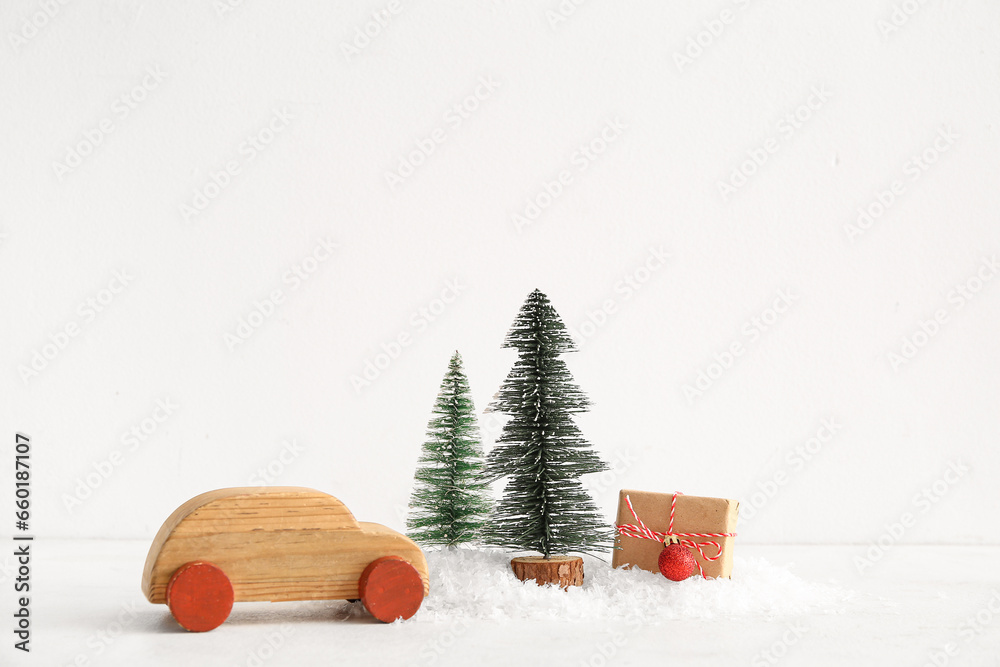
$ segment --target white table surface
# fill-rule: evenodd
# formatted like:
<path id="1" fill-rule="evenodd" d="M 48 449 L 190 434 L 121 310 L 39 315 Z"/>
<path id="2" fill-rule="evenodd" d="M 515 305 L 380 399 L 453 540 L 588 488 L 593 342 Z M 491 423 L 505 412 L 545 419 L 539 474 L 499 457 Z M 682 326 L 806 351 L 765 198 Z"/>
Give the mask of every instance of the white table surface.
<path id="1" fill-rule="evenodd" d="M 637 627 L 621 622 L 534 620 L 443 622 L 420 617 L 386 627 L 338 602 L 292 603 L 239 603 L 224 626 L 205 634 L 186 633 L 175 624 L 165 606 L 146 603 L 138 587 L 148 543 L 137 541 L 65 541 L 40 539 L 33 544 L 31 654 L 13 649 L 14 635 L 6 629 L 0 653 L 0 665 L 88 666 L 95 665 L 403 665 L 700 665 L 1000 665 L 1000 547 L 894 546 L 880 562 L 860 576 L 852 559 L 864 553 L 863 545 L 823 546 L 740 546 L 740 553 L 788 567 L 801 579 L 834 584 L 859 593 L 842 611 L 771 619 L 759 615 L 707 620 L 677 620 Z M 0 606 L 9 624 L 16 600 L 7 556 L 7 571 L 0 573 Z M 784 646 L 789 624 L 799 629 L 801 637 Z M 965 623 L 978 614 L 982 627 L 978 633 Z M 782 657 L 769 657 L 762 652 L 773 646 Z M 951 657 L 942 649 L 954 644 Z"/>

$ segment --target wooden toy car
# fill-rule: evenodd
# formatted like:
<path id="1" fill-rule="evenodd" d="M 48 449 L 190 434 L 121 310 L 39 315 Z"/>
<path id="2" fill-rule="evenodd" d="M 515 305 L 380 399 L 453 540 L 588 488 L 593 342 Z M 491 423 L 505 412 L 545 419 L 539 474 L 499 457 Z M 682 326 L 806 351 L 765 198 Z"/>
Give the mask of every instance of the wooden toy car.
<path id="1" fill-rule="evenodd" d="M 358 522 L 344 504 L 328 494 L 302 487 L 246 487 L 219 489 L 192 498 L 174 511 L 161 527 L 151 545 L 142 575 L 142 591 L 151 603 L 166 603 L 176 620 L 189 631 L 208 631 L 226 621 L 234 601 L 270 601 L 360 599 L 374 617 L 386 623 L 415 614 L 429 588 L 426 559 L 418 546 L 404 536 L 380 524 Z"/>

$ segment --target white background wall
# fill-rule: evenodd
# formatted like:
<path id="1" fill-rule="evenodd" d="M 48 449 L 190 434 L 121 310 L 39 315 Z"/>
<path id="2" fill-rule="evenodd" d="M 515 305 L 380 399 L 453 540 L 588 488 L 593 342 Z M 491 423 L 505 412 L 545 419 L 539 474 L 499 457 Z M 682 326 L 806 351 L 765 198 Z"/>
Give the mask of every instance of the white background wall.
<path id="1" fill-rule="evenodd" d="M 341 497 L 358 517 L 399 527 L 424 429 L 451 351 L 462 351 L 478 407 L 483 409 L 515 359 L 499 345 L 526 294 L 540 287 L 583 340 L 582 351 L 565 359 L 596 405 L 578 423 L 617 472 L 589 482 L 610 520 L 621 487 L 732 497 L 743 501 L 741 541 L 869 543 L 908 512 L 916 523 L 901 537 L 906 542 L 997 543 L 998 400 L 1000 279 L 977 282 L 1000 251 L 998 218 L 1000 7 L 988 1 L 632 3 L 587 2 L 560 21 L 558 3 L 244 3 L 227 11 L 206 2 L 120 2 L 59 4 L 21 1 L 3 4 L 0 248 L 3 436 L 12 446 L 16 429 L 33 436 L 34 527 L 41 535 L 149 538 L 173 507 L 202 490 L 257 482 L 257 469 L 280 470 L 273 483 L 313 486 Z M 410 342 L 360 391 L 350 380 L 401 334 Z M 399 184 L 386 177 L 430 136 L 435 149 Z M 796 455 L 826 420 L 840 425 L 807 461 Z M 893 199 L 865 230 L 857 227 L 860 207 L 878 211 L 896 181 Z M 283 300 L 262 323 L 250 313 L 276 290 Z M 333 256 L 312 266 L 307 259 L 324 239 L 338 244 Z M 915 337 L 920 349 L 896 369 L 890 356 Z M 248 317 L 260 325 L 238 346 L 226 341 Z M 702 396 L 684 395 L 701 371 L 714 377 Z M 735 342 L 743 351 L 726 369 L 711 364 Z M 527 226 L 513 222 L 534 200 L 544 207 Z M 795 297 L 784 314 L 766 312 L 782 291 Z M 10 462 L 0 466 L 0 498 L 13 488 Z M 937 310 L 944 321 L 930 337 L 918 333 Z M 317 270 L 297 285 L 287 272 L 304 264 Z M 562 191 L 548 200 L 542 193 L 564 170 Z M 453 280 L 460 289 L 450 304 L 436 302 Z M 916 497 L 937 481 L 935 503 Z M 146 427 L 142 442 L 125 434 Z M 579 151 L 594 141 L 594 160 Z"/>

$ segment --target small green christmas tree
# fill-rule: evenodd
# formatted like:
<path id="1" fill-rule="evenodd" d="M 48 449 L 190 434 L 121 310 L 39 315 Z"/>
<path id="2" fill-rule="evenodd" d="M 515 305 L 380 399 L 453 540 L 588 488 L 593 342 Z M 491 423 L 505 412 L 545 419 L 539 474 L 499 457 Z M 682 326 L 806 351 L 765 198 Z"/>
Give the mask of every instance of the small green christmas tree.
<path id="1" fill-rule="evenodd" d="M 601 517 L 592 499 L 578 479 L 581 475 L 609 469 L 591 449 L 572 419 L 571 414 L 586 411 L 590 402 L 575 383 L 560 354 L 577 350 L 557 312 L 543 293 L 536 289 L 527 297 L 502 346 L 517 348 L 519 357 L 489 408 L 511 415 L 487 461 L 487 474 L 492 478 L 509 477 L 504 494 L 484 532 L 484 542 L 495 546 L 539 552 L 547 559 L 556 554 L 589 553 L 611 546 L 610 525 Z"/>
<path id="2" fill-rule="evenodd" d="M 409 537 L 424 545 L 452 547 L 478 539 L 491 507 L 489 484 L 484 475 L 485 464 L 480 435 L 468 381 L 464 372 L 460 355 L 456 350 L 441 386 L 427 430 L 428 439 L 424 444 L 415 475 L 415 486 L 411 497 L 407 528 Z"/>

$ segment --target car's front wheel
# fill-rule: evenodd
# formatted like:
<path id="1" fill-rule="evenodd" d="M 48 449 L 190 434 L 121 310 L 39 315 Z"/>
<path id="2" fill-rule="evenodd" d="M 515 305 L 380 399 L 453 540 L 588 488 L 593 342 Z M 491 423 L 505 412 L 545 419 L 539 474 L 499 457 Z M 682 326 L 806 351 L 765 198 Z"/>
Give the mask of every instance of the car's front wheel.
<path id="1" fill-rule="evenodd" d="M 420 607 L 424 596 L 424 586 L 418 571 L 407 561 L 397 556 L 386 556 L 375 560 L 366 567 L 359 581 L 359 595 L 366 608 L 376 619 L 386 623 L 412 617 Z"/>
<path id="2" fill-rule="evenodd" d="M 166 602 L 172 614 L 179 624 L 187 630 L 194 632 L 203 632 L 211 630 L 219 626 L 229 617 L 234 601 L 234 592 L 230 580 L 222 570 L 211 563 L 202 561 L 188 562 L 176 570 L 169 580 L 166 592 Z"/>

